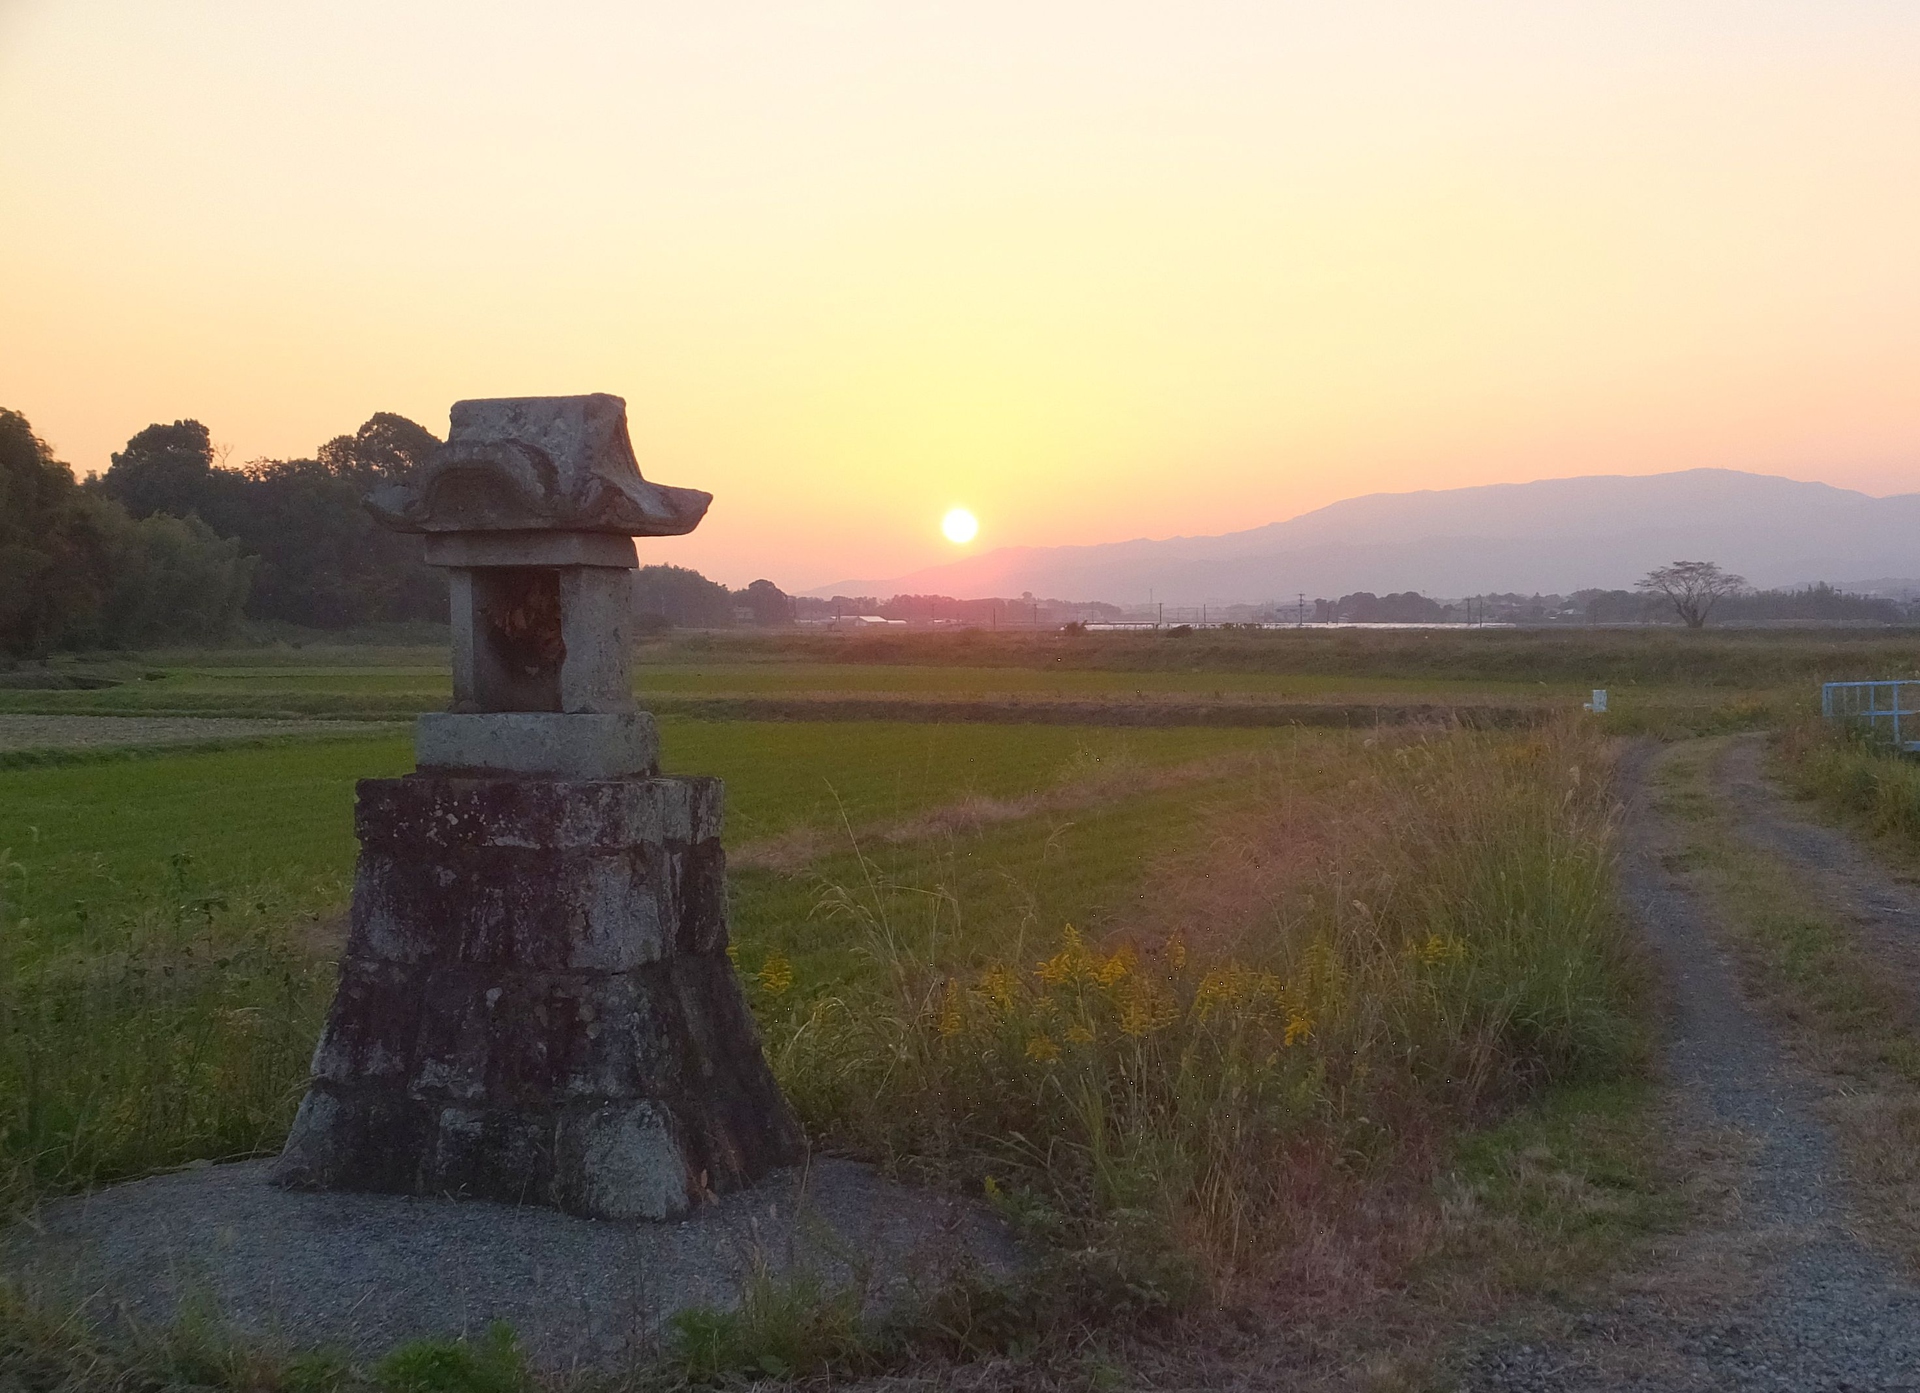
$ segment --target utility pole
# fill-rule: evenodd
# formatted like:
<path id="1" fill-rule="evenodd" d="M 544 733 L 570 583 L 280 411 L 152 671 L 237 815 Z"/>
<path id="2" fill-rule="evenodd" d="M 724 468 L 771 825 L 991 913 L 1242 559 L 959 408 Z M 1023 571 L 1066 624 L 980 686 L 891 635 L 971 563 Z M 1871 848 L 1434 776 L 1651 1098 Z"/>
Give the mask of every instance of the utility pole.
<path id="1" fill-rule="evenodd" d="M 1304 592 L 1298 592 L 1297 627 L 1304 628 L 1305 618 L 1305 613 Z"/>

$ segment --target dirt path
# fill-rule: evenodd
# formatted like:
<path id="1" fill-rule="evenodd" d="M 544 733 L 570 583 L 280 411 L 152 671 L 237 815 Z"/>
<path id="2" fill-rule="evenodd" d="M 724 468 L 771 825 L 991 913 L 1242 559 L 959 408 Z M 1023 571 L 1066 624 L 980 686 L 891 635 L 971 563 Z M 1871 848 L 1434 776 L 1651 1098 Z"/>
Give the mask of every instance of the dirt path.
<path id="1" fill-rule="evenodd" d="M 1651 793 L 1653 777 L 1672 750 L 1630 761 L 1623 888 L 1658 957 L 1673 1009 L 1663 1065 L 1671 1090 L 1669 1133 L 1706 1210 L 1703 1221 L 1671 1239 L 1605 1308 L 1572 1314 L 1542 1338 L 1484 1351 L 1467 1373 L 1466 1387 L 1507 1390 L 1920 1390 L 1920 1289 L 1851 1234 L 1836 1145 L 1818 1110 L 1819 1086 L 1788 1060 L 1773 1030 L 1744 998 L 1732 965 L 1710 932 L 1711 910 L 1684 865 L 1682 829 Z M 1742 836 L 1793 863 L 1865 921 L 1876 942 L 1897 937 L 1905 920 L 1914 925 L 1893 968 L 1920 976 L 1920 900 L 1831 832 L 1796 819 L 1760 775 L 1757 744 L 1735 745 L 1714 780 Z"/>
<path id="2" fill-rule="evenodd" d="M 1790 863 L 1821 904 L 1837 914 L 1893 981 L 1901 985 L 1908 1024 L 1920 1024 L 1920 885 L 1895 873 L 1843 831 L 1808 820 L 1763 773 L 1764 747 L 1759 737 L 1747 737 L 1733 742 L 1715 768 L 1715 786 L 1747 841 Z"/>

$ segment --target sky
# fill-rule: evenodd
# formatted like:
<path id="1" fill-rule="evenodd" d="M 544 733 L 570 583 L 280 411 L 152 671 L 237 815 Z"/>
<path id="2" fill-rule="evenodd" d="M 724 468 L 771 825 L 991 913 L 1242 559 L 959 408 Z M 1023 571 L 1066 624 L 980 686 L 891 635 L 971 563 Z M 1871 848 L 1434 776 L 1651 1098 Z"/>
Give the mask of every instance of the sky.
<path id="1" fill-rule="evenodd" d="M 1920 490 L 1920 15 L 1911 0 L 1341 0 L 1167 0 L 490 3 L 0 0 L 0 397 L 85 474 L 152 420 L 201 419 L 233 462 L 300 455 L 384 409 L 443 431 L 456 398 L 605 391 L 626 397 L 643 472 L 717 495 L 699 532 L 643 545 L 643 559 L 695 566 L 736 586 L 765 575 L 790 589 L 903 572 L 985 549 L 1236 531 L 1361 493 L 1712 465 L 1775 472 L 1884 494 Z M 955 505 L 978 514 L 978 537 L 957 547 L 939 529 Z"/>

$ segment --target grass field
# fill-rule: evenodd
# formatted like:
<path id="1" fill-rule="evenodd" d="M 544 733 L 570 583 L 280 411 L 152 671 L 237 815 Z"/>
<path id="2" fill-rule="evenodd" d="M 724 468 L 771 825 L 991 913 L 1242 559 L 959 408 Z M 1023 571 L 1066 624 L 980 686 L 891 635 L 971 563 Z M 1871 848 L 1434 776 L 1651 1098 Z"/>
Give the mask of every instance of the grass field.
<path id="1" fill-rule="evenodd" d="M 1022 697 L 1102 697 L 1263 698 L 1283 700 L 1362 700 L 1388 698 L 1477 701 L 1570 698 L 1577 689 L 1563 685 L 1550 691 L 1535 683 L 1245 672 L 1165 671 L 1130 672 L 1077 668 L 970 667 L 791 662 L 735 663 L 661 662 L 640 667 L 635 686 L 640 696 L 683 697 L 771 696 Z M 141 677 L 117 687 L 76 692 L 0 691 L 0 712 L 368 716 L 406 715 L 446 706 L 450 691 L 444 657 L 432 664 L 318 668 L 304 664 L 146 667 Z"/>
<path id="2" fill-rule="evenodd" d="M 816 1142 L 952 1187 L 995 1186 L 1052 1263 L 1028 1305 L 1074 1328 L 1212 1303 L 1279 1303 L 1404 1283 L 1453 1255 L 1481 1272 L 1476 1293 L 1562 1279 L 1575 1253 L 1615 1252 L 1656 1202 L 1615 1203 L 1637 1185 L 1645 1027 L 1637 957 L 1613 903 L 1608 734 L 1736 728 L 1776 720 L 1809 703 L 1809 674 L 1883 672 L 1904 652 L 1884 635 L 1607 633 L 1231 635 L 1088 642 L 1051 636 L 910 636 L 847 640 L 682 636 L 648 646 L 638 686 L 661 695 L 863 694 L 1527 701 L 1544 723 L 1508 733 L 1414 726 L 1375 731 L 661 719 L 666 767 L 726 779 L 735 955 L 777 1069 Z M 0 1200 L 9 1207 L 172 1164 L 274 1150 L 284 1132 L 329 995 L 352 861 L 352 783 L 412 767 L 404 726 L 394 734 L 0 768 Z M 445 702 L 443 658 L 432 649 L 282 649 L 113 657 L 95 665 L 126 680 L 103 690 L 0 690 L 0 710 L 400 716 Z M 1613 1198 L 1576 1224 L 1564 1207 L 1589 1171 Z M 1589 685 L 1615 688 L 1615 714 L 1597 723 L 1574 711 Z M 1471 1182 L 1474 1220 L 1462 1229 L 1457 1187 Z"/>
<path id="3" fill-rule="evenodd" d="M 281 744 L 210 752 L 159 753 L 117 761 L 0 771 L 0 850 L 9 853 L 8 903 L 15 937 L 25 942 L 57 942 L 78 905 L 94 916 L 127 912 L 185 877 L 205 893 L 252 894 L 268 891 L 287 906 L 318 910 L 341 903 L 353 862 L 352 799 L 356 779 L 400 775 L 413 767 L 409 732 L 380 739 Z M 663 760 L 669 770 L 716 774 L 728 783 L 728 840 L 737 844 L 772 836 L 805 822 L 835 829 L 843 817 L 855 828 L 969 794 L 1002 798 L 1026 793 L 1105 760 L 1153 766 L 1274 743 L 1271 732 L 1192 729 L 1127 731 L 1038 726 L 717 723 L 668 719 L 662 722 Z"/>

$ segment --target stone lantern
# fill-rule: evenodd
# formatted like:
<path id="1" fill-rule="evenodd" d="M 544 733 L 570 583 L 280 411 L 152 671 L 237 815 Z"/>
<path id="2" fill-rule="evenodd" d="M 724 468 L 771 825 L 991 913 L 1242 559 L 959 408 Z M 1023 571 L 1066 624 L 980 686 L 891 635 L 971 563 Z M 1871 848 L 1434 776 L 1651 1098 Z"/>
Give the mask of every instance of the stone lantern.
<path id="1" fill-rule="evenodd" d="M 711 495 L 650 484 L 641 477 L 617 396 L 472 400 L 454 404 L 448 441 L 426 465 L 367 499 L 383 525 L 425 535 L 425 559 L 450 573 L 453 709 L 418 718 L 414 775 L 359 782 L 355 827 L 361 846 L 340 985 L 276 1179 L 285 1186 L 468 1196 L 551 1205 L 595 1217 L 667 1217 L 798 1158 L 803 1138 L 770 1073 L 728 956 L 721 783 L 711 778 L 659 776 L 655 725 L 634 701 L 629 664 L 635 537 L 682 535 L 700 523 Z"/>

